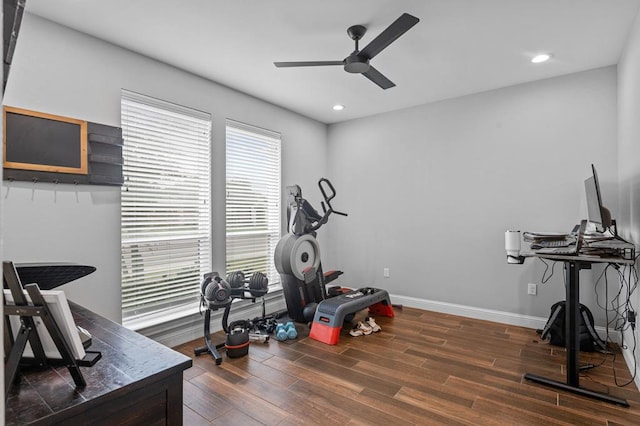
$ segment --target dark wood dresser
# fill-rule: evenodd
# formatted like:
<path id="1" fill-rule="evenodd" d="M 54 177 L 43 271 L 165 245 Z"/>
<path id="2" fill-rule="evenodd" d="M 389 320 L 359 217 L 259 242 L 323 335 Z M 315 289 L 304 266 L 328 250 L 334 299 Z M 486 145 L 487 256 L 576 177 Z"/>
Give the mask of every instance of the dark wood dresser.
<path id="1" fill-rule="evenodd" d="M 192 366 L 190 358 L 73 303 L 69 302 L 76 324 L 92 334 L 92 344 L 89 350 L 102 352 L 102 357 L 93 367 L 80 367 L 87 384 L 84 389 L 77 389 L 67 367 L 51 367 L 46 369 L 21 371 L 19 379 L 9 392 L 5 407 L 6 425 L 23 425 L 27 424 L 48 425 L 58 424 L 87 425 L 181 425 L 183 418 L 183 397 L 182 372 Z"/>

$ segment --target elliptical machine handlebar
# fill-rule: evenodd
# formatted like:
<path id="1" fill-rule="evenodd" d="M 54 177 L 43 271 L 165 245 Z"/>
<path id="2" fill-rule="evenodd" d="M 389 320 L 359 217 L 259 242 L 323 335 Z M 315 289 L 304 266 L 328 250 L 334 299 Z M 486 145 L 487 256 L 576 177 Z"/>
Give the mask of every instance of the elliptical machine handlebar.
<path id="1" fill-rule="evenodd" d="M 314 224 L 309 224 L 305 226 L 305 233 L 310 233 L 315 231 L 327 222 L 331 214 L 337 214 L 343 216 L 348 216 L 347 213 L 334 210 L 331 205 L 331 201 L 336 195 L 335 189 L 330 181 L 325 178 L 320 178 L 318 185 L 323 196 L 324 200 L 321 204 L 324 213 L 320 219 Z M 327 191 L 330 190 L 330 193 Z"/>
<path id="2" fill-rule="evenodd" d="M 321 203 L 323 211 L 322 215 L 315 210 L 308 201 L 303 198 L 301 188 L 297 185 L 287 186 L 289 197 L 288 197 L 287 220 L 288 223 L 287 230 L 293 234 L 298 236 L 313 233 L 328 221 L 330 215 L 333 213 L 347 217 L 347 214 L 333 209 L 331 202 L 336 195 L 335 189 L 329 180 L 325 178 L 322 178 L 317 182 L 324 199 Z"/>
<path id="3" fill-rule="evenodd" d="M 335 198 L 336 193 L 335 189 L 329 180 L 325 178 L 321 178 L 318 183 L 318 185 L 325 201 L 321 203 L 324 212 L 326 215 L 327 211 L 325 205 L 329 206 L 329 210 L 333 213 L 344 216 L 348 216 L 347 213 L 337 211 L 333 209 L 330 203 L 333 198 Z M 331 191 L 331 195 L 328 196 L 326 191 L 323 185 L 323 182 Z"/>

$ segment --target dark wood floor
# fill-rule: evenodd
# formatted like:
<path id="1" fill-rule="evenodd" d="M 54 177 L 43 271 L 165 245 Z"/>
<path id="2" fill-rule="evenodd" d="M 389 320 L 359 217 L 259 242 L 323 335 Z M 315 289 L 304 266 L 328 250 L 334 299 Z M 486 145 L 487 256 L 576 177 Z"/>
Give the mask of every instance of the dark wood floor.
<path id="1" fill-rule="evenodd" d="M 477 425 L 504 424 L 640 425 L 640 394 L 633 383 L 621 389 L 614 384 L 613 365 L 619 383 L 630 381 L 628 369 L 619 353 L 615 361 L 611 355 L 581 353 L 581 361 L 603 365 L 581 375 L 581 386 L 628 399 L 632 407 L 624 408 L 551 389 L 523 380 L 522 375 L 527 372 L 564 379 L 564 350 L 540 341 L 535 330 L 413 309 L 396 310 L 395 318 L 376 318 L 383 332 L 352 338 L 344 328 L 338 345 L 329 346 L 308 338 L 306 327 L 298 326 L 301 335 L 296 341 L 252 343 L 247 357 L 233 359 L 225 358 L 218 367 L 209 354 L 193 357 L 193 348 L 202 344 L 202 338 L 174 348 L 194 358 L 193 367 L 184 372 L 184 425 L 294 425 L 307 424 L 330 425 L 472 424 Z M 355 321 L 363 318 L 364 311 L 356 316 Z M 215 334 L 214 338 L 222 339 L 222 334 Z"/>

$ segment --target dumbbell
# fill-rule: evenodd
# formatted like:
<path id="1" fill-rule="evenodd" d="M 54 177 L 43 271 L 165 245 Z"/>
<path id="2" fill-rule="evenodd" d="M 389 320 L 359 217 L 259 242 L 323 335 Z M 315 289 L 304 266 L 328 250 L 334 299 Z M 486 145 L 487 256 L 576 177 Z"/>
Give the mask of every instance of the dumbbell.
<path id="1" fill-rule="evenodd" d="M 227 275 L 227 280 L 232 290 L 232 295 L 237 296 L 242 296 L 244 293 L 245 287 L 248 283 L 248 289 L 253 297 L 260 297 L 267 293 L 268 287 L 268 278 L 261 272 L 254 272 L 248 282 L 243 271 L 236 271 Z"/>
<path id="2" fill-rule="evenodd" d="M 232 295 L 237 296 L 242 296 L 244 292 L 245 278 L 245 274 L 241 271 L 236 271 L 228 274 L 227 277 L 227 281 L 231 288 Z"/>
<path id="3" fill-rule="evenodd" d="M 204 274 L 203 282 L 201 284 L 201 293 L 205 300 L 206 300 L 215 307 L 227 305 L 231 302 L 231 288 L 229 284 L 219 276 L 217 272 L 213 272 Z"/>
<path id="4" fill-rule="evenodd" d="M 276 340 L 283 341 L 288 339 L 292 340 L 297 338 L 297 331 L 294 324 L 291 321 L 284 324 L 281 323 L 277 325 L 275 332 L 276 336 Z"/>
<path id="5" fill-rule="evenodd" d="M 268 290 L 268 279 L 264 273 L 260 272 L 254 272 L 251 277 L 249 281 L 249 287 L 251 295 L 255 297 L 259 297 L 265 295 Z"/>

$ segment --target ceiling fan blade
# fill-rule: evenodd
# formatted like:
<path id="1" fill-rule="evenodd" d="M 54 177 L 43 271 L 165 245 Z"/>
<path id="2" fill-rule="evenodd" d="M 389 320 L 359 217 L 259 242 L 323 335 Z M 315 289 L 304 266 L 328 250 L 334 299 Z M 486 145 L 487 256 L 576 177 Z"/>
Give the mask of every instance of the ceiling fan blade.
<path id="1" fill-rule="evenodd" d="M 344 65 L 344 61 L 309 61 L 305 62 L 274 62 L 275 67 L 296 67 L 317 66 L 327 66 L 340 65 Z"/>
<path id="2" fill-rule="evenodd" d="M 372 66 L 370 66 L 369 70 L 361 74 L 363 75 L 383 89 L 388 89 L 395 86 L 395 84 L 377 70 Z"/>
<path id="3" fill-rule="evenodd" d="M 419 22 L 418 18 L 409 14 L 404 13 L 358 53 L 358 56 L 371 59 L 375 56 Z"/>

